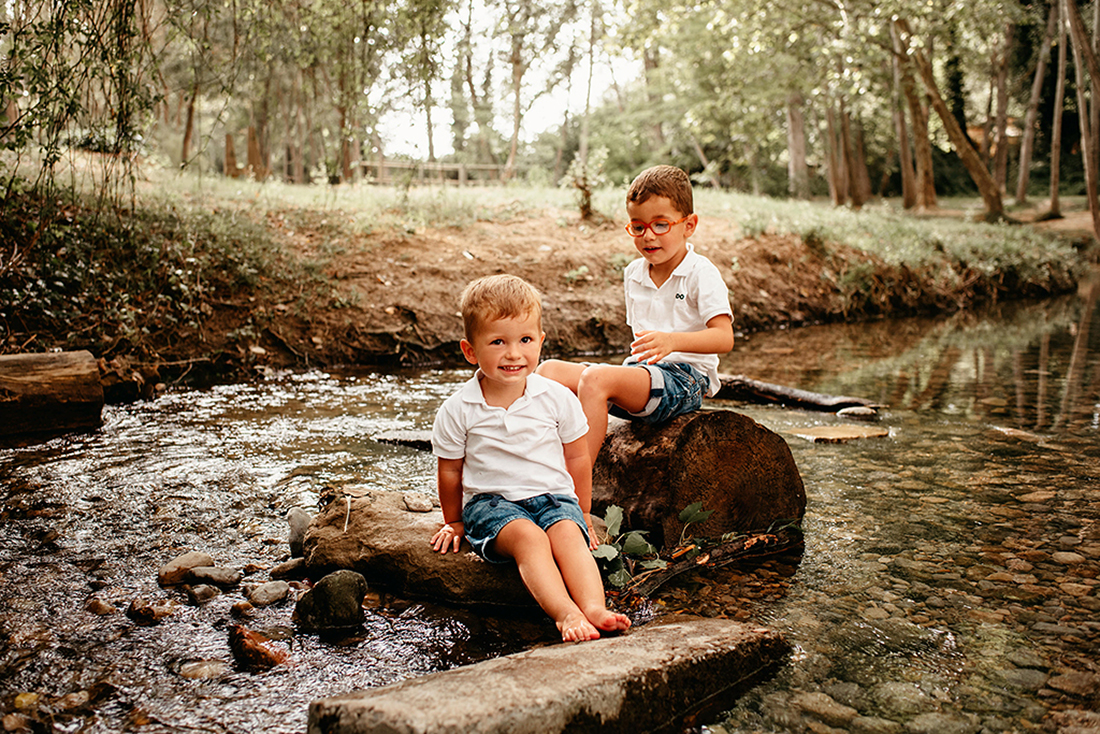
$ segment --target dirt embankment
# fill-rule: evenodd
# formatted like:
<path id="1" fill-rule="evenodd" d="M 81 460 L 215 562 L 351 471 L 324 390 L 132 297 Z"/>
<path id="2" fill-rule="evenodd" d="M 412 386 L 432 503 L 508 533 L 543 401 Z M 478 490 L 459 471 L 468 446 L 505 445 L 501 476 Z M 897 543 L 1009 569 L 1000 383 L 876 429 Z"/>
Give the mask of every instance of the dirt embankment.
<path id="1" fill-rule="evenodd" d="M 619 223 L 583 224 L 573 215 L 561 214 L 503 222 L 480 222 L 464 228 L 376 234 L 341 244 L 340 253 L 329 258 L 324 273 L 331 288 L 330 295 L 303 299 L 292 293 L 275 293 L 273 302 L 218 305 L 205 327 L 204 349 L 216 348 L 246 364 L 295 365 L 375 364 L 380 365 L 436 363 L 461 360 L 456 344 L 462 335 L 456 302 L 463 287 L 474 278 L 491 273 L 512 273 L 530 281 L 543 292 L 547 338 L 544 356 L 623 351 L 631 340 L 625 322 L 621 277 L 622 267 L 637 255 Z M 832 243 L 806 242 L 794 235 L 766 235 L 744 239 L 731 222 L 703 217 L 693 244 L 720 268 L 729 286 L 736 330 L 747 332 L 812 323 L 953 310 L 996 298 L 1037 296 L 1074 287 L 1068 278 L 1029 286 L 968 278 L 944 280 L 940 274 L 890 267 L 862 251 Z M 318 232 L 283 217 L 271 225 L 293 253 L 308 261 L 329 245 Z M 222 341 L 230 333 L 247 336 Z"/>

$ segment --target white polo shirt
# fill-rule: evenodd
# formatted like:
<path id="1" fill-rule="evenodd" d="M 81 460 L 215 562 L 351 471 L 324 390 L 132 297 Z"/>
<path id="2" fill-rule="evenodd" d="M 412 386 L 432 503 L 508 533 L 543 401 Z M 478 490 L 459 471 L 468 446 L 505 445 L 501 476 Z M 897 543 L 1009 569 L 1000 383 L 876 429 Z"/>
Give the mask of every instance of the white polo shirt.
<path id="1" fill-rule="evenodd" d="M 516 501 L 548 493 L 576 495 L 574 485 L 565 465 L 563 445 L 583 437 L 589 428 L 578 398 L 564 385 L 535 374 L 528 376 L 524 394 L 506 409 L 486 404 L 478 381 L 482 373 L 479 371 L 443 403 L 436 416 L 432 436 L 433 454 L 443 459 L 464 459 L 462 476 L 463 506 L 476 494 L 488 492 Z"/>
<path id="2" fill-rule="evenodd" d="M 704 330 L 709 320 L 720 315 L 732 316 L 727 287 L 717 267 L 705 257 L 696 253 L 692 244 L 688 243 L 686 256 L 666 282 L 659 289 L 649 276 L 649 264 L 641 257 L 628 264 L 624 272 L 624 284 L 628 325 L 636 335 L 639 331 L 692 332 Z M 684 352 L 673 352 L 661 362 L 687 362 L 708 376 L 710 387 L 707 396 L 716 394 L 720 386 L 717 370 L 719 363 L 719 355 Z M 627 358 L 626 363 L 635 362 L 634 358 Z"/>

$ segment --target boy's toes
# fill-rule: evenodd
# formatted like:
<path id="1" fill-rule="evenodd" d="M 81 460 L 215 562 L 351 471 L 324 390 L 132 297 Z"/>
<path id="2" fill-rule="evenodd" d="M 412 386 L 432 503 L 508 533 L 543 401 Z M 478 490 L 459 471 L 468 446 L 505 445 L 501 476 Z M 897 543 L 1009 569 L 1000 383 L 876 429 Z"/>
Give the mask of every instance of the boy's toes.
<path id="1" fill-rule="evenodd" d="M 597 629 L 609 632 L 627 630 L 631 625 L 631 620 L 625 615 L 612 612 L 606 609 L 600 609 L 589 615 L 588 619 Z"/>
<path id="2" fill-rule="evenodd" d="M 598 629 L 591 623 L 585 615 L 578 612 L 577 614 L 568 616 L 557 625 L 562 635 L 563 642 L 575 642 L 598 639 L 600 636 Z"/>

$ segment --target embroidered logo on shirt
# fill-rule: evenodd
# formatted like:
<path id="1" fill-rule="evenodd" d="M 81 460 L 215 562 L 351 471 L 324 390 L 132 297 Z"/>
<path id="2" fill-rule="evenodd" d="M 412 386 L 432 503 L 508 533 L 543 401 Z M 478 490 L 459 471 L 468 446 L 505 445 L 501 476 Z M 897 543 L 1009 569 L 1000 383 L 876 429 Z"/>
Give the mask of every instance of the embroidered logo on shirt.
<path id="1" fill-rule="evenodd" d="M 676 293 L 674 297 L 678 300 L 685 300 L 687 296 L 683 293 Z"/>

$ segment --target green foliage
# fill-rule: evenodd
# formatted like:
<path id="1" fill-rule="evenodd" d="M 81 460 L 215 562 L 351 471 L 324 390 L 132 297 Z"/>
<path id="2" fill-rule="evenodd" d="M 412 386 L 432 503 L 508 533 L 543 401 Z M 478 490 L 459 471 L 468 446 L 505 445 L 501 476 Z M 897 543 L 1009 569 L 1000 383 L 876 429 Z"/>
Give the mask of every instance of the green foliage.
<path id="1" fill-rule="evenodd" d="M 211 312 L 210 301 L 235 299 L 260 287 L 262 278 L 280 271 L 280 261 L 262 224 L 234 210 L 145 206 L 132 214 L 96 215 L 87 200 L 57 202 L 57 225 L 43 228 L 36 212 L 45 202 L 31 191 L 11 200 L 0 217 L 0 345 L 16 337 L 46 331 L 58 335 L 58 341 L 68 348 L 87 348 L 107 357 L 115 350 L 155 351 L 156 334 L 170 328 L 199 329 Z"/>
<path id="2" fill-rule="evenodd" d="M 604 517 L 610 542 L 601 545 L 593 552 L 611 585 L 620 588 L 627 585 L 633 578 L 635 569 L 649 570 L 663 567 L 668 564 L 657 557 L 657 549 L 644 538 L 649 531 L 637 530 L 622 532 L 623 510 L 619 507 L 613 505 L 607 509 Z"/>

